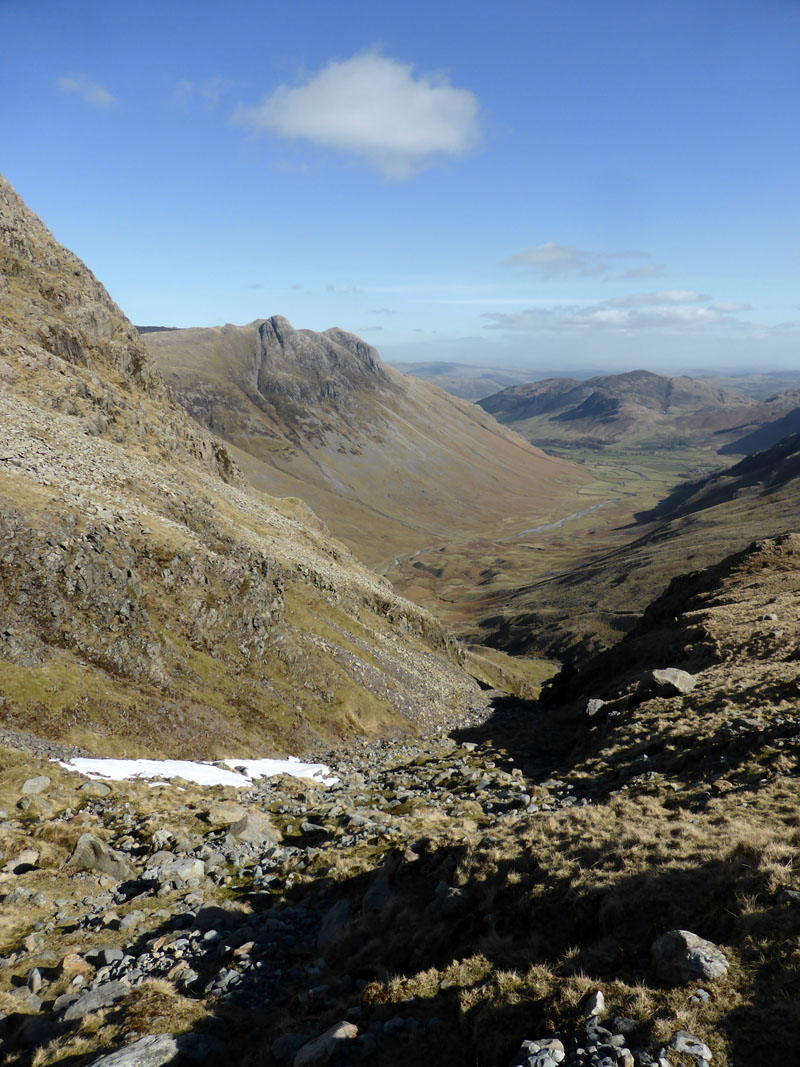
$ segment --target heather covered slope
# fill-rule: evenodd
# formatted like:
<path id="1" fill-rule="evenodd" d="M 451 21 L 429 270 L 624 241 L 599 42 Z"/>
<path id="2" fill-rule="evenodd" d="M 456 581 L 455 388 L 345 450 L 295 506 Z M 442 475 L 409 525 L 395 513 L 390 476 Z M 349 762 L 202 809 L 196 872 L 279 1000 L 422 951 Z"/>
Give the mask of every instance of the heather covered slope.
<path id="1" fill-rule="evenodd" d="M 432 723 L 475 698 L 475 686 L 457 664 L 453 642 L 427 613 L 396 596 L 388 584 L 361 566 L 301 502 L 272 499 L 250 488 L 226 449 L 185 414 L 151 364 L 136 332 L 86 267 L 58 243 L 4 180 L 0 179 L 0 600 L 0 725 L 70 741 L 100 752 L 223 755 L 234 749 L 299 748 L 347 733 L 415 730 L 420 722 Z"/>
<path id="2" fill-rule="evenodd" d="M 434 543 L 480 536 L 494 537 L 571 512 L 576 488 L 586 481 L 586 475 L 568 463 L 548 457 L 474 406 L 415 378 L 406 377 L 382 362 L 376 350 L 355 336 L 335 328 L 321 333 L 294 329 L 285 319 L 276 316 L 247 325 L 147 333 L 145 340 L 149 351 L 189 412 L 230 444 L 250 479 L 262 489 L 301 496 L 366 561 L 379 567 Z"/>
<path id="3" fill-rule="evenodd" d="M 581 380 L 558 378 L 513 386 L 480 401 L 480 405 L 503 423 L 541 446 L 669 448 L 703 445 L 718 447 L 786 414 L 798 402 L 792 394 L 778 395 L 765 402 L 721 387 L 711 381 L 686 377 L 669 377 L 642 370 Z"/>

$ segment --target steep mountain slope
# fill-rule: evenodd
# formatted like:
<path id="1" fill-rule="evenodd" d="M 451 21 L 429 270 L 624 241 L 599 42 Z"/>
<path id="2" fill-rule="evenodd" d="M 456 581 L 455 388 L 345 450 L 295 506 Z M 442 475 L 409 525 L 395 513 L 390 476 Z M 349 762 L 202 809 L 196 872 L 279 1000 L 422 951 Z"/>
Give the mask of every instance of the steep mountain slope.
<path id="1" fill-rule="evenodd" d="M 720 448 L 720 454 L 747 454 L 767 449 L 789 436 L 800 432 L 800 405 L 770 421 L 767 421 Z M 794 392 L 780 395 L 767 402 L 782 406 L 787 402 L 800 402 L 800 393 Z"/>
<path id="2" fill-rule="evenodd" d="M 502 427 L 480 409 L 417 379 L 406 377 L 382 362 L 376 350 L 345 330 L 295 330 L 285 319 L 276 316 L 247 325 L 148 333 L 145 338 L 149 351 L 189 412 L 232 445 L 238 460 L 254 484 L 268 491 L 299 495 L 367 562 L 385 567 L 397 556 L 408 555 L 435 542 L 478 536 L 494 536 L 571 511 L 572 496 L 587 476 L 572 465 L 551 458 Z"/>
<path id="3" fill-rule="evenodd" d="M 510 651 L 540 649 L 571 661 L 581 659 L 589 648 L 602 647 L 632 627 L 646 606 L 672 578 L 691 568 L 709 565 L 722 554 L 738 551 L 754 538 L 768 537 L 795 528 L 800 504 L 800 435 L 794 435 L 768 450 L 748 457 L 729 469 L 679 488 L 657 509 L 641 516 L 642 535 L 631 543 L 548 580 L 531 584 L 509 596 L 485 602 L 484 640 Z"/>
<path id="4" fill-rule="evenodd" d="M 396 596 L 387 582 L 360 566 L 299 501 L 274 500 L 250 489 L 225 448 L 187 417 L 151 364 L 137 334 L 88 269 L 58 243 L 5 181 L 0 179 L 0 689 L 0 724 L 110 752 L 230 755 L 236 748 L 301 747 L 350 732 L 413 730 L 419 722 L 430 723 L 475 698 L 475 686 L 458 666 L 455 645 L 427 613 Z"/>
<path id="5" fill-rule="evenodd" d="M 791 395 L 783 395 L 761 402 L 743 394 L 722 389 L 709 381 L 684 377 L 668 377 L 645 371 L 592 378 L 581 382 L 564 377 L 514 386 L 479 402 L 482 407 L 502 422 L 541 446 L 574 445 L 599 448 L 611 445 L 656 448 L 682 447 L 691 444 L 723 444 L 757 426 L 780 417 L 798 403 Z"/>

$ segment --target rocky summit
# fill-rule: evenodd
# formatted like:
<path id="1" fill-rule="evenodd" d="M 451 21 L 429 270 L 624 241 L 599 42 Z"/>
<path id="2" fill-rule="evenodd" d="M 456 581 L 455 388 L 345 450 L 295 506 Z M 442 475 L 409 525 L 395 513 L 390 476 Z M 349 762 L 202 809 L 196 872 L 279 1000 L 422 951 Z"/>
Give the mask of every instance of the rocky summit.
<path id="1" fill-rule="evenodd" d="M 504 427 L 479 408 L 398 371 L 382 361 L 376 349 L 352 333 L 335 327 L 321 332 L 295 328 L 280 315 L 241 326 L 153 331 L 142 335 L 150 355 L 189 413 L 224 440 L 251 481 L 265 491 L 300 496 L 363 560 L 383 570 L 437 542 L 502 535 L 575 509 L 572 498 L 587 476 L 573 464 L 551 457 Z"/>

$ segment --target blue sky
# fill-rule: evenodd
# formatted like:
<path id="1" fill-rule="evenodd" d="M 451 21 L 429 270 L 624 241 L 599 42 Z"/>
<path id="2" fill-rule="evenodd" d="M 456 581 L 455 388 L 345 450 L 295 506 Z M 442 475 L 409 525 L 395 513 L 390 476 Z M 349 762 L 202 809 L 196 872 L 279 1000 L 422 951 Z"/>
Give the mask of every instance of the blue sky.
<path id="1" fill-rule="evenodd" d="M 0 169 L 58 237 L 88 263 L 135 323 L 185 326 L 242 323 L 277 313 L 313 330 L 335 325 L 360 333 L 388 358 L 460 360 L 547 369 L 651 367 L 660 370 L 795 367 L 800 341 L 800 6 L 799 0 L 575 0 L 478 3 L 296 0 L 295 4 L 233 0 L 225 6 L 200 0 L 141 0 L 136 5 L 92 0 L 0 0 Z"/>

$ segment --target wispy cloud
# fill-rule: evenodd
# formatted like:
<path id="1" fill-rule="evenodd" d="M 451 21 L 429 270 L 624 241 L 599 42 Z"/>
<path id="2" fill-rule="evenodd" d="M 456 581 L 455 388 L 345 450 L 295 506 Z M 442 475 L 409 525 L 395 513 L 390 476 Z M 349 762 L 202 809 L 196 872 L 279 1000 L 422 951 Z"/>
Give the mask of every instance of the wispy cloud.
<path id="1" fill-rule="evenodd" d="M 665 268 L 665 264 L 651 263 L 636 268 L 632 268 L 621 275 L 622 279 L 641 279 L 641 280 L 659 277 L 663 275 Z"/>
<path id="2" fill-rule="evenodd" d="M 579 249 L 572 245 L 564 245 L 553 242 L 548 242 L 524 250 L 511 256 L 505 261 L 507 266 L 516 266 L 527 267 L 534 273 L 544 278 L 552 278 L 560 275 L 573 274 L 589 277 L 606 273 L 609 267 L 602 257 L 590 252 Z"/>
<path id="3" fill-rule="evenodd" d="M 233 117 L 235 122 L 256 132 L 268 131 L 287 138 L 296 138 L 358 156 L 389 179 L 408 179 L 438 155 L 465 156 L 477 146 L 480 134 L 479 101 L 470 91 L 453 87 L 443 75 L 415 75 L 413 65 L 382 55 L 374 49 L 343 60 L 332 60 L 325 68 L 297 87 L 282 85 L 255 108 L 240 104 Z"/>
<path id="4" fill-rule="evenodd" d="M 711 298 L 690 291 L 676 290 L 661 294 L 635 294 L 630 298 L 617 298 L 593 305 L 573 305 L 569 307 L 528 307 L 515 312 L 485 312 L 482 317 L 487 321 L 486 329 L 522 332 L 586 329 L 590 328 L 627 330 L 650 329 L 678 329 L 707 328 L 723 322 L 733 325 L 743 325 L 739 320 L 723 317 L 727 314 L 720 305 L 697 306 Z M 658 302 L 654 297 L 666 297 Z M 746 306 L 742 305 L 736 309 L 744 310 Z"/>
<path id="5" fill-rule="evenodd" d="M 175 97 L 180 101 L 187 103 L 193 99 L 199 99 L 208 110 L 212 109 L 218 105 L 223 95 L 231 89 L 233 83 L 228 79 L 220 77 L 211 77 L 199 81 L 185 80 L 179 81 L 175 88 Z"/>
<path id="6" fill-rule="evenodd" d="M 732 313 L 743 312 L 753 310 L 752 305 L 746 303 L 742 303 L 727 301 L 719 301 L 711 304 L 710 307 L 715 311 L 727 314 Z"/>
<path id="7" fill-rule="evenodd" d="M 332 283 L 331 283 L 326 286 L 326 292 L 330 294 L 347 295 L 362 295 L 364 291 L 360 288 L 352 285 L 342 286 Z"/>
<path id="8" fill-rule="evenodd" d="M 647 306 L 668 305 L 666 306 L 706 303 L 711 300 L 711 297 L 692 290 L 682 290 L 676 289 L 657 292 L 642 292 L 614 298 L 604 301 L 608 306 L 615 307 L 631 308 Z M 732 308 L 733 311 L 740 308 Z"/>
<path id="9" fill-rule="evenodd" d="M 505 262 L 506 266 L 529 268 L 532 273 L 545 280 L 567 275 L 590 277 L 612 277 L 612 267 L 609 261 L 629 259 L 649 259 L 651 254 L 640 249 L 629 249 L 599 253 L 556 242 L 547 242 L 526 249 L 509 257 Z M 664 264 L 648 263 L 630 269 L 619 275 L 613 275 L 623 279 L 647 279 L 661 276 L 665 269 Z"/>
<path id="10" fill-rule="evenodd" d="M 78 95 L 87 103 L 95 107 L 109 108 L 115 105 L 117 101 L 116 97 L 104 87 L 92 81 L 83 73 L 70 76 L 63 76 L 58 79 L 58 85 L 60 90 L 65 93 L 72 93 Z"/>

